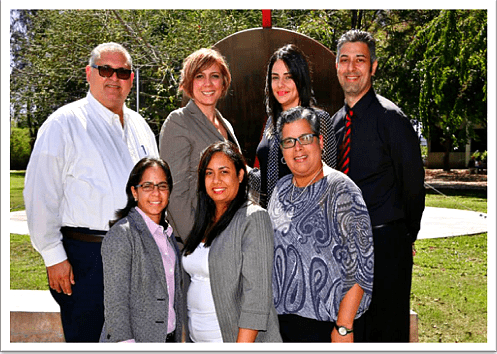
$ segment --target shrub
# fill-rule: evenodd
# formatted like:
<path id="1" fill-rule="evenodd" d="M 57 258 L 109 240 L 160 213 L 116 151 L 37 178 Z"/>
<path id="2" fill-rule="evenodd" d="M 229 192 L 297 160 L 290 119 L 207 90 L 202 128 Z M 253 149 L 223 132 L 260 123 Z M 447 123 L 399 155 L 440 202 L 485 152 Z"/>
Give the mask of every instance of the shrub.
<path id="1" fill-rule="evenodd" d="M 25 170 L 27 166 L 30 157 L 31 151 L 29 130 L 26 128 L 16 128 L 11 128 L 10 143 L 10 170 Z"/>

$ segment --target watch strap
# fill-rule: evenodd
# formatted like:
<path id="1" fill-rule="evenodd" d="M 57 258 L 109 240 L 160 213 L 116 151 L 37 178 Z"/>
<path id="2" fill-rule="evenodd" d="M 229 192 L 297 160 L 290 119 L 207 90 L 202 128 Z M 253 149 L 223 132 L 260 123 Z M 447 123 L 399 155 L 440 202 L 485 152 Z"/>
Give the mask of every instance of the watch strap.
<path id="1" fill-rule="evenodd" d="M 340 326 L 335 323 L 334 326 L 337 330 L 338 334 L 343 336 L 347 335 L 351 333 L 353 333 L 353 329 L 350 329 L 344 326 Z M 346 333 L 344 334 L 341 333 L 341 328 L 343 333 L 343 329 L 345 329 Z"/>

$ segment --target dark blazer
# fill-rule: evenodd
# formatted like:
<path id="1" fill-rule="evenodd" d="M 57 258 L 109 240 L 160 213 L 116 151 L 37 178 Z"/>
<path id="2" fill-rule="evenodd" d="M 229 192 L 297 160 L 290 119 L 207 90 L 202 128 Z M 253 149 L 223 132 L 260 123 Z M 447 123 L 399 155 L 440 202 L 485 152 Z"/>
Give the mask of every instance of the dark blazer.
<path id="1" fill-rule="evenodd" d="M 116 342 L 133 339 L 137 342 L 165 342 L 167 332 L 169 299 L 167 289 L 165 272 L 159 249 L 141 215 L 133 208 L 126 217 L 120 220 L 112 226 L 104 238 L 101 251 L 103 260 L 105 321 L 100 340 L 102 342 Z M 179 249 L 173 236 L 169 238 L 176 254 L 174 307 L 176 314 L 176 341 L 181 342 L 184 319 L 184 312 L 180 266 Z"/>
<path id="2" fill-rule="evenodd" d="M 166 161 L 170 167 L 174 184 L 173 192 L 171 192 L 167 218 L 175 230 L 175 234 L 185 241 L 193 225 L 196 205 L 197 179 L 197 170 L 203 150 L 213 143 L 226 140 L 221 134 L 191 99 L 186 106 L 171 112 L 162 126 L 159 139 L 160 157 Z M 222 123 L 228 134 L 228 139 L 239 146 L 231 125 L 217 110 L 217 116 Z"/>

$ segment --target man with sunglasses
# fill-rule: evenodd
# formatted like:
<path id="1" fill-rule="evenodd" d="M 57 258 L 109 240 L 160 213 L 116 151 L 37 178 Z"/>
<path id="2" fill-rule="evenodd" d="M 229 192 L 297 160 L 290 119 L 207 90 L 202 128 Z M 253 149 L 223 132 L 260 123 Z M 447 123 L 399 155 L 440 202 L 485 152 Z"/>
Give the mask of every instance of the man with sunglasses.
<path id="1" fill-rule="evenodd" d="M 336 60 L 337 75 L 345 96 L 345 105 L 332 118 L 333 126 L 338 144 L 338 167 L 356 183 L 361 190 L 371 218 L 374 244 L 374 277 L 371 304 L 365 315 L 354 324 L 355 341 L 376 342 L 409 342 L 410 296 L 413 259 L 412 246 L 418 234 L 425 201 L 424 172 L 418 138 L 409 120 L 397 106 L 385 98 L 376 94 L 372 86 L 372 80 L 378 65 L 375 52 L 375 39 L 367 32 L 351 29 L 338 40 Z"/>
<path id="2" fill-rule="evenodd" d="M 144 156 L 159 157 L 155 136 L 146 122 L 139 114 L 126 107 L 124 103 L 131 89 L 133 81 L 132 60 L 126 49 L 117 43 L 105 43 L 98 46 L 92 51 L 85 75 L 90 87 L 86 97 L 62 107 L 52 114 L 41 127 L 26 172 L 24 196 L 32 244 L 44 259 L 51 293 L 60 306 L 62 324 L 66 342 L 98 342 L 104 321 L 103 298 L 103 274 L 100 250 L 103 237 L 109 228 L 108 221 L 115 218 L 114 212 L 126 205 L 125 186 L 133 166 Z"/>

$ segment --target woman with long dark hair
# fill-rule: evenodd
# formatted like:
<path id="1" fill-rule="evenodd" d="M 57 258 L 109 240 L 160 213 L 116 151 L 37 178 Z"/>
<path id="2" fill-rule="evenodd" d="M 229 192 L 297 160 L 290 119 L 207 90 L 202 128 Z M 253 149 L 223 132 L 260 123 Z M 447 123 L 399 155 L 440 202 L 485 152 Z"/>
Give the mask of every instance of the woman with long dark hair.
<path id="1" fill-rule="evenodd" d="M 111 226 L 102 243 L 102 254 L 104 278 L 104 293 L 105 321 L 100 340 L 102 342 L 180 342 L 182 337 L 183 298 L 182 294 L 179 252 L 172 230 L 165 220 L 165 211 L 169 202 L 169 196 L 173 186 L 172 176 L 168 164 L 160 158 L 142 158 L 131 171 L 126 187 L 127 205 L 116 212 L 116 220 L 110 222 Z"/>
<path id="2" fill-rule="evenodd" d="M 287 44 L 274 52 L 269 61 L 266 77 L 265 96 L 266 110 L 268 118 L 264 130 L 263 135 L 256 152 L 259 163 L 259 169 L 251 170 L 251 187 L 260 193 L 260 205 L 266 208 L 278 179 L 291 173 L 282 159 L 282 154 L 279 147 L 279 140 L 276 128 L 276 122 L 281 113 L 296 106 L 309 107 L 316 107 L 316 102 L 313 92 L 311 78 L 311 71 L 305 55 L 299 48 L 292 44 Z M 330 115 L 324 110 L 316 109 L 316 113 L 321 123 L 320 133 L 324 138 L 324 146 L 323 159 L 327 165 L 333 168 L 336 166 L 336 143 L 332 128 Z"/>
<path id="3" fill-rule="evenodd" d="M 272 303 L 271 274 L 273 258 L 273 231 L 267 211 L 249 200 L 247 190 L 248 179 L 245 161 L 238 148 L 231 142 L 219 142 L 211 145 L 203 152 L 198 170 L 197 206 L 195 212 L 195 222 L 183 249 L 182 265 L 190 278 L 187 294 L 187 304 L 189 339 L 194 342 L 281 342 L 275 309 Z"/>

